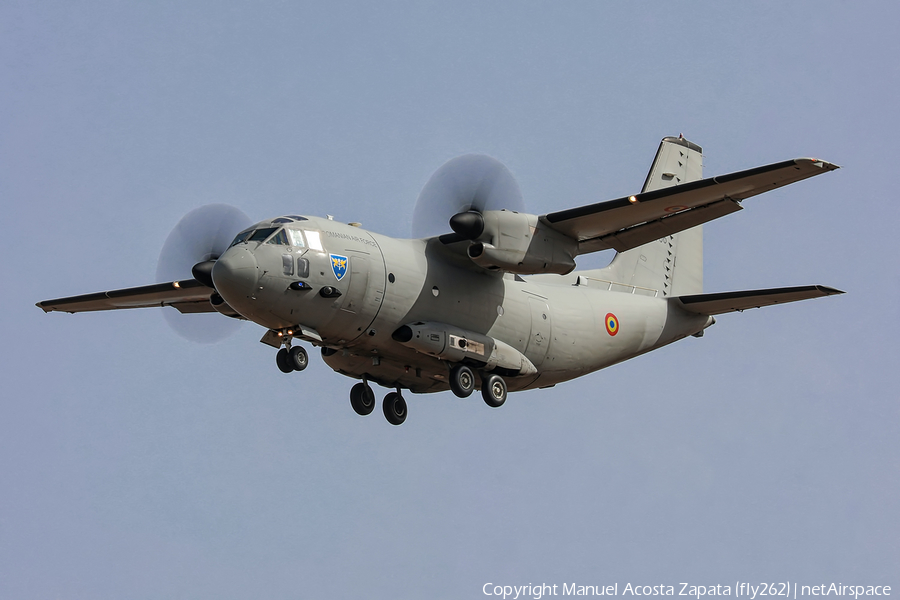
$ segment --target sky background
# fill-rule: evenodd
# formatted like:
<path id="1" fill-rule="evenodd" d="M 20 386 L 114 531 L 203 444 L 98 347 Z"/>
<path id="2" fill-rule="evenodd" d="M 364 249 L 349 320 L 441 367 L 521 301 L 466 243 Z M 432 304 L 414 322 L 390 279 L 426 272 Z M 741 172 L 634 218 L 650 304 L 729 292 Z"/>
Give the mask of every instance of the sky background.
<path id="1" fill-rule="evenodd" d="M 0 5 L 0 192 L 4 229 L 0 326 L 0 598 L 481 598 L 483 584 L 732 584 L 739 581 L 900 585 L 900 415 L 896 377 L 900 363 L 897 166 L 900 7 L 888 2 L 747 3 L 445 2 L 5 2 Z M 175 335 L 157 309 L 74 315 L 42 313 L 35 301 L 153 282 L 161 245 L 183 214 L 210 202 L 233 204 L 256 220 L 288 213 L 329 214 L 384 234 L 408 237 L 415 198 L 431 174 L 454 155 L 480 151 L 503 161 L 517 177 L 529 211 L 538 214 L 637 193 L 662 137 L 681 133 L 704 148 L 707 177 L 801 156 L 825 158 L 843 169 L 745 201 L 745 209 L 705 228 L 705 288 L 708 292 L 819 283 L 847 290 L 846 295 L 720 317 L 707 334 L 548 390 L 513 394 L 501 409 L 488 409 L 478 396 L 409 396 L 410 416 L 402 427 L 392 427 L 378 413 L 361 419 L 349 407 L 350 380 L 332 372 L 314 352 L 308 371 L 283 376 L 252 323 L 217 345 L 199 345 Z"/>

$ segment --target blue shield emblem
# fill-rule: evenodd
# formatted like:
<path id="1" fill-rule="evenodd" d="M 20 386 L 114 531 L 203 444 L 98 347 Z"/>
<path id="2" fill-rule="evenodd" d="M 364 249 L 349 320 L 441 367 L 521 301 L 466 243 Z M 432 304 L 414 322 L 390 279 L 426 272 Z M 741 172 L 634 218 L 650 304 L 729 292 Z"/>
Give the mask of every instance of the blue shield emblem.
<path id="1" fill-rule="evenodd" d="M 332 269 L 335 276 L 338 281 L 342 280 L 346 274 L 348 269 L 349 259 L 345 256 L 330 254 L 330 257 Z"/>

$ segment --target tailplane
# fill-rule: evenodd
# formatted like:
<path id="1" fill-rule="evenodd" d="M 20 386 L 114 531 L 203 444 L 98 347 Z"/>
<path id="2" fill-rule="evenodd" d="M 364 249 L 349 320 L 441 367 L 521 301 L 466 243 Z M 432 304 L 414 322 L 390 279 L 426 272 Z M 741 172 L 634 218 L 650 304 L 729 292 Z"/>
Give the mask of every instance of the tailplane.
<path id="1" fill-rule="evenodd" d="M 783 288 L 691 295 L 682 296 L 672 301 L 678 301 L 683 309 L 694 313 L 706 315 L 714 315 L 732 312 L 739 312 L 749 309 L 802 300 L 840 294 L 845 292 L 826 286 L 816 285 Z"/>

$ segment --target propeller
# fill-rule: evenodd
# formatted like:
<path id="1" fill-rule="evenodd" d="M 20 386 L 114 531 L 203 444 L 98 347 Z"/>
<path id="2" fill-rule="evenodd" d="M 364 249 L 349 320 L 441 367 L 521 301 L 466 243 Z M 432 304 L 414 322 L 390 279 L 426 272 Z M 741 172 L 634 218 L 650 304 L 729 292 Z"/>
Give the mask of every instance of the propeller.
<path id="1" fill-rule="evenodd" d="M 182 280 L 192 276 L 205 285 L 212 287 L 211 271 L 215 260 L 226 250 L 236 234 L 251 224 L 250 218 L 237 208 L 223 204 L 209 204 L 191 211 L 180 220 L 166 240 L 160 253 L 157 268 L 156 278 L 160 282 Z M 164 310 L 162 315 L 176 333 L 188 340 L 204 343 L 212 343 L 224 339 L 235 332 L 240 325 L 238 320 L 222 318 L 220 314 L 204 313 L 186 315 L 173 310 Z"/>
<path id="2" fill-rule="evenodd" d="M 487 210 L 509 209 L 520 212 L 524 212 L 524 203 L 520 189 L 513 175 L 505 165 L 490 156 L 478 154 L 467 154 L 452 159 L 440 167 L 430 178 L 420 193 L 413 213 L 412 232 L 413 237 L 429 237 L 447 233 L 447 222 L 455 215 L 470 211 L 477 213 Z M 466 224 L 478 226 L 473 221 L 477 222 L 478 217 L 467 217 Z"/>

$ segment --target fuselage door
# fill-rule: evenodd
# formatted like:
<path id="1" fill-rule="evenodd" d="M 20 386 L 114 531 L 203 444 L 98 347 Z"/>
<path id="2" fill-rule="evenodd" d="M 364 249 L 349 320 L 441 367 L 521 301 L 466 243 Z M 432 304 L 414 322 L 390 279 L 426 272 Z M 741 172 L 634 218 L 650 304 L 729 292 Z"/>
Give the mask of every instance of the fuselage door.
<path id="1" fill-rule="evenodd" d="M 364 305 L 369 275 L 369 262 L 365 255 L 353 253 L 349 257 L 350 280 L 348 290 L 343 304 L 341 310 L 349 313 L 356 314 L 360 312 L 364 312 Z"/>
<path id="2" fill-rule="evenodd" d="M 328 337 L 342 343 L 350 342 L 365 333 L 378 314 L 384 297 L 384 265 L 377 247 L 373 253 L 344 249 L 342 251 L 348 262 L 345 275 L 341 279 L 349 279 L 346 290 L 340 300 L 340 308 L 322 330 Z"/>
<path id="3" fill-rule="evenodd" d="M 524 353 L 536 367 L 540 367 L 546 356 L 550 345 L 552 327 L 549 306 L 545 300 L 533 297 L 529 297 L 528 301 L 531 314 L 531 333 Z"/>

